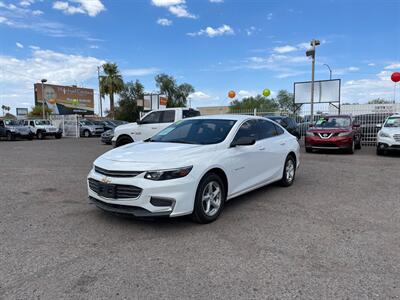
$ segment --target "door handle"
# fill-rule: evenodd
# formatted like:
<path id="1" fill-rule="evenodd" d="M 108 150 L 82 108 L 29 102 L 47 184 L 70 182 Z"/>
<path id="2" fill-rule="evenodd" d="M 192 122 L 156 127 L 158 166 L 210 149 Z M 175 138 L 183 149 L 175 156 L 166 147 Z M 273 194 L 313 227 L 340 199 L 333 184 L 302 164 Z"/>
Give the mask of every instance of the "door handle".
<path id="1" fill-rule="evenodd" d="M 279 144 L 282 146 L 286 145 L 286 142 L 283 142 Z"/>
<path id="2" fill-rule="evenodd" d="M 262 151 L 266 149 L 265 147 L 261 147 L 257 149 L 260 151 Z"/>
<path id="3" fill-rule="evenodd" d="M 157 127 L 153 127 L 150 129 L 157 129 Z"/>

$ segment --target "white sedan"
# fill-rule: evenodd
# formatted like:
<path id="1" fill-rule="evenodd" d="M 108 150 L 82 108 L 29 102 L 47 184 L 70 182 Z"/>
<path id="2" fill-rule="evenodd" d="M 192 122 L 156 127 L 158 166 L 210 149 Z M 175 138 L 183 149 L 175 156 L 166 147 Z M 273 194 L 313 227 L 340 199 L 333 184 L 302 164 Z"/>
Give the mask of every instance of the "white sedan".
<path id="1" fill-rule="evenodd" d="M 125 213 L 140 217 L 166 216 L 173 217 L 191 214 L 194 220 L 201 223 L 213 222 L 221 213 L 226 201 L 245 193 L 276 181 L 280 182 L 282 186 L 290 186 L 294 180 L 300 157 L 297 139 L 276 123 L 265 118 L 239 115 L 218 115 L 197 117 L 176 122 L 149 139 L 120 147 L 107 152 L 95 160 L 93 167 L 88 176 L 88 187 L 89 199 L 103 210 L 119 213 Z"/>

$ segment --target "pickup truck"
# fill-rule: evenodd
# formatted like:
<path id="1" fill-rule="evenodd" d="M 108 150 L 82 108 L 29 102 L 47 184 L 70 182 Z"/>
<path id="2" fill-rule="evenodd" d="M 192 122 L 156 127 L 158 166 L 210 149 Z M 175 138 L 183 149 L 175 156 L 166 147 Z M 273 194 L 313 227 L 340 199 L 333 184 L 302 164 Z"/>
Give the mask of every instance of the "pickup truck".
<path id="1" fill-rule="evenodd" d="M 186 118 L 195 117 L 200 115 L 199 111 L 189 108 L 166 108 L 168 109 L 154 110 L 149 112 L 136 122 L 118 126 L 114 132 L 114 136 L 112 139 L 112 144 L 117 147 L 134 142 L 144 140 L 151 137 L 163 129 L 175 122 Z"/>
<path id="2" fill-rule="evenodd" d="M 33 134 L 28 126 L 25 126 L 18 121 L 16 120 L 0 120 L 0 138 L 3 137 L 10 141 L 14 140 L 17 138 L 22 138 L 32 140 L 33 136 Z"/>

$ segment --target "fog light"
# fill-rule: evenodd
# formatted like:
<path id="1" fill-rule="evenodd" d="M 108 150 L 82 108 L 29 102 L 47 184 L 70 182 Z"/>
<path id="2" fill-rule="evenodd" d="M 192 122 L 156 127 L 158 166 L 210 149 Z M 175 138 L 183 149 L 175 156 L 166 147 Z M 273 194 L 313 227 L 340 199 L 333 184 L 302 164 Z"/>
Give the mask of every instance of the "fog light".
<path id="1" fill-rule="evenodd" d="M 150 202 L 153 206 L 164 207 L 169 207 L 173 205 L 174 201 L 175 200 L 165 198 L 155 197 L 151 197 Z"/>

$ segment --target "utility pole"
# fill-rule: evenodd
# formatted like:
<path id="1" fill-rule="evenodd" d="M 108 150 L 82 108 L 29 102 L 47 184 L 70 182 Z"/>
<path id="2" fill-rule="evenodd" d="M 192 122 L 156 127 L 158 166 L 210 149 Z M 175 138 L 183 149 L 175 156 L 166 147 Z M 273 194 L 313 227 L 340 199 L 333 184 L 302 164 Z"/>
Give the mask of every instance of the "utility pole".
<path id="1" fill-rule="evenodd" d="M 306 55 L 307 57 L 311 56 L 312 60 L 312 70 L 311 89 L 311 113 L 310 120 L 312 125 L 314 122 L 314 91 L 315 71 L 315 50 L 316 46 L 320 45 L 320 41 L 315 39 L 312 39 L 310 43 L 311 47 L 311 48 L 306 51 Z"/>
<path id="2" fill-rule="evenodd" d="M 99 99 L 100 115 L 100 117 L 103 117 L 102 103 L 102 99 L 100 85 L 100 68 L 102 67 L 98 66 L 97 65 L 98 77 L 98 83 Z"/>
<path id="3" fill-rule="evenodd" d="M 42 101 L 42 115 L 43 119 L 46 119 L 45 114 L 45 102 L 44 87 L 44 83 L 47 82 L 47 79 L 42 79 L 41 81 L 41 85 Z"/>

